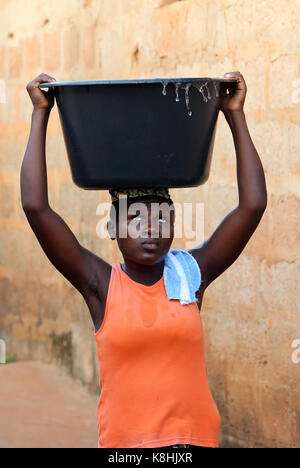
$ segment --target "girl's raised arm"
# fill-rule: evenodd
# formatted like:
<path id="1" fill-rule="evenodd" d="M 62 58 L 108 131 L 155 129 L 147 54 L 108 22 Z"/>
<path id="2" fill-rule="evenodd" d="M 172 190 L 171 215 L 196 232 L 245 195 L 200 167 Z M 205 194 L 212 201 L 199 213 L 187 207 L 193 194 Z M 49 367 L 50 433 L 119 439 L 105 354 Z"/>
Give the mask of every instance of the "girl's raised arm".
<path id="1" fill-rule="evenodd" d="M 238 72 L 233 72 L 223 76 L 238 78 L 238 84 L 236 90 L 223 94 L 221 102 L 221 108 L 231 129 L 235 145 L 237 164 L 237 176 L 239 199 L 238 206 L 228 214 L 209 238 L 200 246 L 194 248 L 189 251 L 196 259 L 201 269 L 203 280 L 203 287 L 205 288 L 234 262 L 241 253 L 259 224 L 267 205 L 267 193 L 264 172 L 259 156 L 255 148 L 249 133 L 243 109 L 247 90 L 246 84 L 242 75 Z"/>
<path id="2" fill-rule="evenodd" d="M 38 87 L 41 82 L 55 81 L 55 79 L 45 74 L 41 74 L 26 86 L 34 107 L 32 116 L 31 129 L 28 143 L 21 169 L 21 198 L 22 206 L 29 223 L 45 253 L 51 262 L 72 284 L 85 298 L 91 293 L 98 290 L 99 266 L 101 278 L 101 270 L 110 267 L 106 262 L 81 246 L 74 235 L 61 217 L 50 208 L 48 200 L 47 174 L 45 148 L 46 132 L 49 116 L 54 103 L 53 89 L 49 88 L 48 92 L 43 91 Z"/>

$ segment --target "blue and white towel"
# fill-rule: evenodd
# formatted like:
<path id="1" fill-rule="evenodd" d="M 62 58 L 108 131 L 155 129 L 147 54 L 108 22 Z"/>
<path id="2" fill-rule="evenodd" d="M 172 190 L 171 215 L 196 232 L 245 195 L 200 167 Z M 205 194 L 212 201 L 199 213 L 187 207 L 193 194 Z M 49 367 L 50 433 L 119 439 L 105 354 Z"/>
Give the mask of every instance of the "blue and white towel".
<path id="1" fill-rule="evenodd" d="M 198 264 L 193 256 L 184 250 L 171 249 L 165 257 L 165 264 L 163 273 L 165 286 L 168 298 L 169 299 L 178 299 L 182 305 L 189 304 L 197 301 L 195 293 L 200 287 L 202 281 L 201 276 L 201 272 Z"/>

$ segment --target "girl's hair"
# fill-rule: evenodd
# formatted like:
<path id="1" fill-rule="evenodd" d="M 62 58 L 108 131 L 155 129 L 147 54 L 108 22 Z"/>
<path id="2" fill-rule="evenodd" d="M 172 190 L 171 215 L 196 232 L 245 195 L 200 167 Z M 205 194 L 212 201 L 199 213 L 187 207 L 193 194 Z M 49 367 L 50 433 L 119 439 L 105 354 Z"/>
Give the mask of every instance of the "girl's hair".
<path id="1" fill-rule="evenodd" d="M 128 199 L 127 202 L 128 205 L 134 202 L 153 201 L 153 203 L 168 203 L 169 206 L 174 205 L 174 203 L 172 199 L 167 199 L 162 197 L 150 195 L 145 195 L 147 196 L 137 197 L 133 197 Z M 120 206 L 119 204 L 119 200 L 115 200 L 117 201 L 112 202 L 110 212 L 110 219 L 112 219 L 112 212 L 114 206 L 116 216 L 117 221 L 119 217 L 119 210 Z"/>

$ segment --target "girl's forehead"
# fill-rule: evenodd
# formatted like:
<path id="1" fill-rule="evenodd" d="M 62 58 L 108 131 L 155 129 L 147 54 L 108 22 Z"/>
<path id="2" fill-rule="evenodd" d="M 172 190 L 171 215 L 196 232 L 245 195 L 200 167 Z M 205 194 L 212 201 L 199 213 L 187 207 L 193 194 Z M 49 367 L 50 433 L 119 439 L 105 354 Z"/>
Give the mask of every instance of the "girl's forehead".
<path id="1" fill-rule="evenodd" d="M 156 200 L 141 200 L 137 201 L 129 202 L 127 206 L 127 210 L 131 212 L 135 210 L 144 209 L 149 211 L 149 210 L 170 211 L 174 211 L 174 205 L 171 204 L 166 201 Z"/>

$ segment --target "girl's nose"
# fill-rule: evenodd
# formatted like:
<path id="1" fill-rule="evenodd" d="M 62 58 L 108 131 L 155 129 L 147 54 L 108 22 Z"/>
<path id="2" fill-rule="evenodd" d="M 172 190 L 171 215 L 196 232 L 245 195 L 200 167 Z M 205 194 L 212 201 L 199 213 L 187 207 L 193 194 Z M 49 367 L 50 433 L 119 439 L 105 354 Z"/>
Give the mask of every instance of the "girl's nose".
<path id="1" fill-rule="evenodd" d="M 157 221 L 156 223 L 156 220 L 151 218 L 151 214 L 149 214 L 148 217 L 148 219 L 145 219 L 144 222 L 142 233 L 143 237 L 148 237 L 152 238 L 159 237 L 159 226 Z"/>

